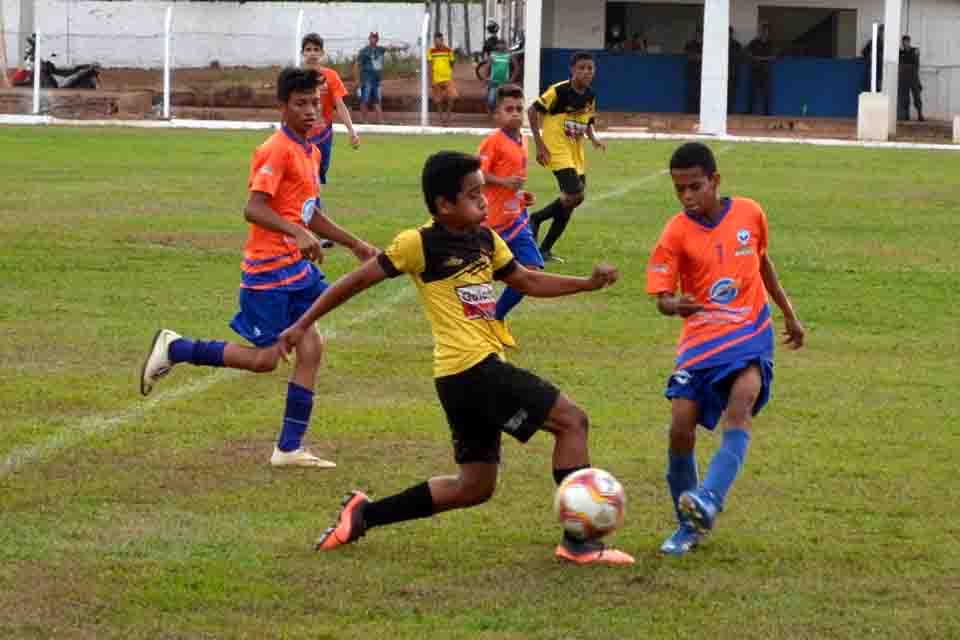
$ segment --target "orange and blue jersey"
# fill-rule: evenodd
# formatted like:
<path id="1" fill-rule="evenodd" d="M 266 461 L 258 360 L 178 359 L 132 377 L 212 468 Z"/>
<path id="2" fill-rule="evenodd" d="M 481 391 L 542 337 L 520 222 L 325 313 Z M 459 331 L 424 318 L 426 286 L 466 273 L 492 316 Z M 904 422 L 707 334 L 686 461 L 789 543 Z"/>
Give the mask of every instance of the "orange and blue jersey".
<path id="1" fill-rule="evenodd" d="M 262 192 L 268 196 L 267 204 L 280 216 L 289 222 L 305 227 L 318 201 L 319 192 L 318 173 L 321 153 L 314 145 L 305 141 L 285 126 L 256 149 L 251 165 L 248 188 L 250 192 Z M 251 223 L 244 251 L 242 288 L 256 290 L 296 290 L 310 285 L 311 275 L 316 271 L 310 262 L 304 259 L 293 237 Z"/>
<path id="2" fill-rule="evenodd" d="M 514 138 L 503 129 L 499 129 L 485 138 L 479 148 L 482 172 L 502 178 L 517 176 L 527 178 L 528 144 L 522 132 L 517 132 L 518 137 Z M 486 184 L 484 188 L 484 194 L 487 200 L 487 217 L 485 224 L 493 229 L 507 242 L 517 235 L 528 223 L 528 218 L 525 214 L 524 194 L 522 190 L 514 190 L 500 185 Z"/>
<path id="3" fill-rule="evenodd" d="M 332 136 L 332 129 L 336 100 L 347 96 L 347 91 L 338 73 L 332 69 L 324 67 L 317 70 L 320 78 L 320 84 L 317 89 L 317 95 L 319 99 L 321 112 L 319 120 L 307 134 L 307 139 L 314 144 L 321 144 Z"/>
<path id="4" fill-rule="evenodd" d="M 685 212 L 675 215 L 667 224 L 650 258 L 647 277 L 647 292 L 652 295 L 673 294 L 679 289 L 683 294 L 691 295 L 705 310 L 685 318 L 677 351 L 676 370 L 695 370 L 715 367 L 746 359 L 773 360 L 774 340 L 770 309 L 760 267 L 767 250 L 768 236 L 767 219 L 761 207 L 752 200 L 744 198 L 724 199 L 725 211 L 716 223 Z"/>

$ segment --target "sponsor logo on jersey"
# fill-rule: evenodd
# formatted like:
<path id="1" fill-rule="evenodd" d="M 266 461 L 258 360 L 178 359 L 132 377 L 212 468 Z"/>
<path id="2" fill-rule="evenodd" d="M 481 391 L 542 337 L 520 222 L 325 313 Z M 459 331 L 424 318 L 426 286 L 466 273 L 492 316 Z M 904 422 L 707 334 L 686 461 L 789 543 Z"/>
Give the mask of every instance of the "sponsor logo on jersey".
<path id="1" fill-rule="evenodd" d="M 710 301 L 719 304 L 728 304 L 736 298 L 739 292 L 735 282 L 732 278 L 722 278 L 714 283 L 710 288 L 709 297 Z"/>
<path id="2" fill-rule="evenodd" d="M 495 318 L 496 296 L 492 284 L 488 283 L 460 286 L 455 289 L 457 295 L 462 304 L 465 317 L 470 320 L 476 320 L 481 319 L 490 320 Z"/>
<path id="3" fill-rule="evenodd" d="M 690 373 L 686 369 L 682 369 L 675 372 L 672 376 L 672 380 L 681 385 L 687 385 L 690 381 L 692 377 Z"/>

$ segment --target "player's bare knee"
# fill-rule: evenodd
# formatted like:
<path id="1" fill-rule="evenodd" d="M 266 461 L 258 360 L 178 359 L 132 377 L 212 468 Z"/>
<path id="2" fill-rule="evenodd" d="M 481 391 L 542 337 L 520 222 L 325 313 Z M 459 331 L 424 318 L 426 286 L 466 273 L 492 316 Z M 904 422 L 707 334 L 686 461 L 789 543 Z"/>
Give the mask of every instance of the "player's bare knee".
<path id="1" fill-rule="evenodd" d="M 325 340 L 315 329 L 311 329 L 297 346 L 296 353 L 297 361 L 306 365 L 318 366 L 321 364 Z"/>
<path id="2" fill-rule="evenodd" d="M 275 347 L 258 350 L 252 364 L 251 370 L 256 373 L 268 373 L 273 371 L 277 368 L 280 358 L 279 350 Z"/>

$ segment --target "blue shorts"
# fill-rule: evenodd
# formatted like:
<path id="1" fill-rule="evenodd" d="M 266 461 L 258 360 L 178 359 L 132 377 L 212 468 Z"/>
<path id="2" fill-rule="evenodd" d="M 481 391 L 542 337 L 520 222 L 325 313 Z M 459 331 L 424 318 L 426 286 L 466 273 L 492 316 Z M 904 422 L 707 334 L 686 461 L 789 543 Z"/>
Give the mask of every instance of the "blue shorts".
<path id="1" fill-rule="evenodd" d="M 320 134 L 309 138 L 309 142 L 314 143 L 319 149 L 321 153 L 321 164 L 319 170 L 319 178 L 322 185 L 328 183 L 326 178 L 330 163 L 334 136 L 332 126 Z"/>
<path id="2" fill-rule="evenodd" d="M 381 89 L 380 80 L 369 78 L 363 80 L 361 84 L 360 97 L 361 104 L 368 105 L 379 105 L 381 102 Z"/>
<path id="3" fill-rule="evenodd" d="M 280 334 L 297 320 L 328 287 L 324 274 L 312 264 L 312 273 L 307 277 L 308 283 L 305 287 L 291 291 L 286 289 L 261 290 L 241 288 L 239 296 L 240 310 L 230 323 L 231 329 L 260 349 L 276 343 Z"/>
<path id="4" fill-rule="evenodd" d="M 758 359 L 737 361 L 721 366 L 690 371 L 686 370 L 675 371 L 668 380 L 665 396 L 669 399 L 684 398 L 697 402 L 699 411 L 698 422 L 709 430 L 714 429 L 727 405 L 731 387 L 737 373 L 756 363 L 760 368 L 762 383 L 760 392 L 751 414 L 756 415 L 769 401 L 773 379 L 773 361 L 764 359 Z"/>
<path id="5" fill-rule="evenodd" d="M 544 260 L 528 224 L 527 224 L 510 240 L 506 244 L 511 251 L 518 262 L 525 267 L 531 267 L 543 269 L 545 264 Z"/>

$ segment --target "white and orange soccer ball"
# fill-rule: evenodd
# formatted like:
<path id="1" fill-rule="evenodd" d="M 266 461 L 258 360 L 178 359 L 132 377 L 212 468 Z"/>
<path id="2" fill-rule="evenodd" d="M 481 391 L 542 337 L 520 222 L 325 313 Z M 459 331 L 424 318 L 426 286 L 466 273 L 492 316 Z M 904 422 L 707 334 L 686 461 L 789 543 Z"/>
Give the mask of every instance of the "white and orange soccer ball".
<path id="1" fill-rule="evenodd" d="M 611 533 L 622 525 L 625 517 L 626 497 L 623 487 L 612 474 L 597 468 L 586 468 L 578 471 L 566 477 L 557 489 L 554 501 L 554 510 L 566 532 L 577 539 L 596 539 Z"/>

